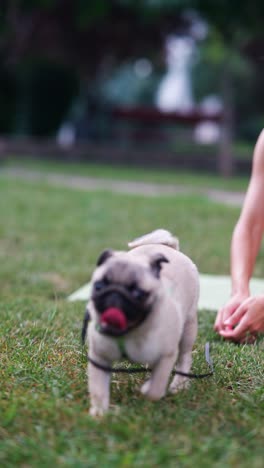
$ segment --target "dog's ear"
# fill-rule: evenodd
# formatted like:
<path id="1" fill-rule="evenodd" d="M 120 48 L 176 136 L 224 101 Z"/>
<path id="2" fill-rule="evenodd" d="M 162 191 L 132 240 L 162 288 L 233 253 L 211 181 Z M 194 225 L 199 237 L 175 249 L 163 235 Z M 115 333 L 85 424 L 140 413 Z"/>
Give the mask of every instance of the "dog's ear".
<path id="1" fill-rule="evenodd" d="M 160 277 L 160 273 L 162 266 L 163 263 L 169 263 L 169 261 L 167 258 L 167 257 L 160 253 L 159 253 L 155 255 L 151 258 L 150 265 L 152 271 L 154 275 L 158 278 Z"/>
<path id="2" fill-rule="evenodd" d="M 107 260 L 114 255 L 114 252 L 110 249 L 105 249 L 100 255 L 97 261 L 97 266 L 101 266 L 102 264 L 106 262 L 106 260 Z"/>

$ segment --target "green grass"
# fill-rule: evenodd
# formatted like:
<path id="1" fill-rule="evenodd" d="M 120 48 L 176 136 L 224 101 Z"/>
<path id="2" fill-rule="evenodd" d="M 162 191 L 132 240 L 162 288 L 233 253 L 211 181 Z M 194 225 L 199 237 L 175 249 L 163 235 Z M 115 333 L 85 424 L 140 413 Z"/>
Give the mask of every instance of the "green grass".
<path id="1" fill-rule="evenodd" d="M 99 192 L 95 193 L 53 188 L 43 183 L 24 183 L 2 176 L 0 180 L 0 284 L 1 306 L 0 339 L 0 374 L 1 382 L 0 405 L 0 465 L 6 467 L 43 467 L 50 466 L 89 467 L 213 467 L 263 467 L 263 419 L 264 413 L 263 376 L 264 341 L 261 337 L 255 345 L 238 346 L 221 340 L 212 330 L 214 314 L 207 311 L 199 311 L 199 335 L 193 354 L 193 371 L 206 371 L 203 351 L 204 343 L 209 339 L 216 372 L 213 378 L 193 382 L 190 390 L 155 403 L 145 401 L 138 391 L 142 376 L 113 376 L 110 414 L 100 421 L 93 421 L 88 414 L 89 403 L 86 392 L 85 353 L 80 344 L 80 331 L 84 307 L 83 303 L 67 303 L 66 296 L 89 279 L 99 253 L 106 247 L 122 249 L 130 239 L 157 227 L 165 227 L 180 237 L 182 250 L 193 258 L 202 273 L 228 273 L 230 236 L 239 210 L 211 203 L 203 198 L 185 196 L 154 198 L 121 195 Z M 263 249 L 256 266 L 256 275 L 263 276 Z"/>
<path id="2" fill-rule="evenodd" d="M 116 165 L 111 166 L 106 164 L 82 163 L 70 163 L 66 164 L 62 162 L 57 162 L 45 160 L 25 158 L 15 158 L 11 157 L 5 163 L 6 167 L 21 167 L 33 170 L 40 170 L 46 172 L 51 172 L 94 177 L 126 180 L 136 180 L 146 182 L 151 182 L 165 184 L 179 184 L 191 187 L 204 188 L 213 188 L 237 191 L 245 191 L 248 184 L 248 177 L 244 176 L 235 176 L 231 178 L 225 179 L 215 175 L 203 173 L 194 173 L 190 171 L 186 171 L 175 168 L 170 170 L 162 168 L 158 169 Z"/>

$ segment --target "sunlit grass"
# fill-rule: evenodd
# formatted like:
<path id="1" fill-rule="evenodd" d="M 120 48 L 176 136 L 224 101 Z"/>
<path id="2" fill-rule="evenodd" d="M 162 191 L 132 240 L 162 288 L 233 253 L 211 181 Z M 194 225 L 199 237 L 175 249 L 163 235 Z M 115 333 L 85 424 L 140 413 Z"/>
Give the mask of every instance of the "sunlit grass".
<path id="1" fill-rule="evenodd" d="M 208 467 L 263 467 L 263 418 L 264 414 L 263 375 L 264 341 L 261 337 L 255 345 L 239 346 L 222 341 L 213 331 L 214 312 L 204 311 L 199 312 L 199 335 L 193 354 L 193 371 L 207 371 L 203 345 L 209 340 L 216 373 L 213 378 L 193 382 L 190 390 L 155 403 L 145 401 L 138 391 L 143 376 L 113 376 L 110 414 L 101 421 L 93 421 L 88 414 L 88 401 L 86 389 L 85 354 L 80 342 L 80 331 L 84 308 L 83 303 L 69 303 L 66 299 L 68 294 L 89 280 L 99 253 L 106 247 L 125 249 L 128 240 L 157 227 L 165 227 L 179 236 L 182 250 L 194 260 L 200 271 L 207 273 L 229 273 L 229 241 L 239 210 L 212 203 L 201 197 L 181 196 L 177 197 L 149 198 L 51 188 L 47 184 L 33 183 L 28 184 L 1 177 L 0 182 L 1 224 L 0 229 L 0 279 L 1 311 L 0 334 L 1 382 L 0 405 L 0 464 L 5 467 L 21 466 L 124 467 L 130 466 L 149 467 L 161 466 Z M 256 274 L 263 276 L 263 250 L 258 260 Z"/>

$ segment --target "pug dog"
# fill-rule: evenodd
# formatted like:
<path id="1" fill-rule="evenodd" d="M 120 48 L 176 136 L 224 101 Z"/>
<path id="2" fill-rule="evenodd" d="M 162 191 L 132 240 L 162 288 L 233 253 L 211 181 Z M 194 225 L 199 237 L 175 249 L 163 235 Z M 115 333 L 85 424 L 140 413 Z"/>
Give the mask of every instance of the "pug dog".
<path id="1" fill-rule="evenodd" d="M 88 388 L 90 396 L 90 415 L 95 416 L 102 416 L 109 408 L 110 383 L 111 373 L 109 369 L 114 361 L 120 360 L 124 355 L 133 362 L 148 365 L 151 370 L 150 378 L 141 387 L 142 394 L 150 400 L 159 400 L 165 395 L 171 373 L 175 366 L 177 371 L 189 373 L 192 361 L 192 350 L 197 334 L 197 308 L 199 293 L 199 277 L 197 269 L 193 262 L 179 250 L 178 240 L 165 230 L 159 229 L 127 244 L 131 250 L 123 251 L 105 250 L 99 257 L 91 282 L 91 296 L 88 302 L 83 335 L 89 318 L 88 331 L 85 340 L 88 346 L 88 354 L 93 362 L 88 362 Z M 177 374 L 170 383 L 169 391 L 173 393 L 188 386 L 188 378 Z M 106 368 L 98 368 L 95 363 Z"/>

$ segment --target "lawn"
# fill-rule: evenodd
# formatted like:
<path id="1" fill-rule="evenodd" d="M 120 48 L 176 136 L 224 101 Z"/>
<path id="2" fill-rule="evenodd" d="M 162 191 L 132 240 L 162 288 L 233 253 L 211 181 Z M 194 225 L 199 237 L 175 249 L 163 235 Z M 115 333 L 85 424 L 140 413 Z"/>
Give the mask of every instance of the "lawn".
<path id="1" fill-rule="evenodd" d="M 263 377 L 264 339 L 260 338 L 256 344 L 239 346 L 223 341 L 213 333 L 214 312 L 199 311 L 199 335 L 193 354 L 193 371 L 206 372 L 203 350 L 206 341 L 211 341 L 211 352 L 215 365 L 215 374 L 213 378 L 193 382 L 189 390 L 155 403 L 145 401 L 138 391 L 143 376 L 112 376 L 112 410 L 104 419 L 93 421 L 88 414 L 89 402 L 86 389 L 85 354 L 80 343 L 80 331 L 85 304 L 66 302 L 67 295 L 89 280 L 99 253 L 106 247 L 122 249 L 130 239 L 158 227 L 165 227 L 179 236 L 182 250 L 192 258 L 202 273 L 228 273 L 229 243 L 233 227 L 239 213 L 237 209 L 213 203 L 202 197 L 186 196 L 154 198 L 113 194 L 105 192 L 87 192 L 51 187 L 44 183 L 27 183 L 2 176 L 0 182 L 1 223 L 0 228 L 0 277 L 1 311 L 0 353 L 1 357 L 0 432 L 0 464 L 4 467 L 43 467 L 50 466 L 89 467 L 176 467 L 263 467 L 264 410 Z M 256 276 L 263 276 L 263 248 L 255 270 Z"/>

